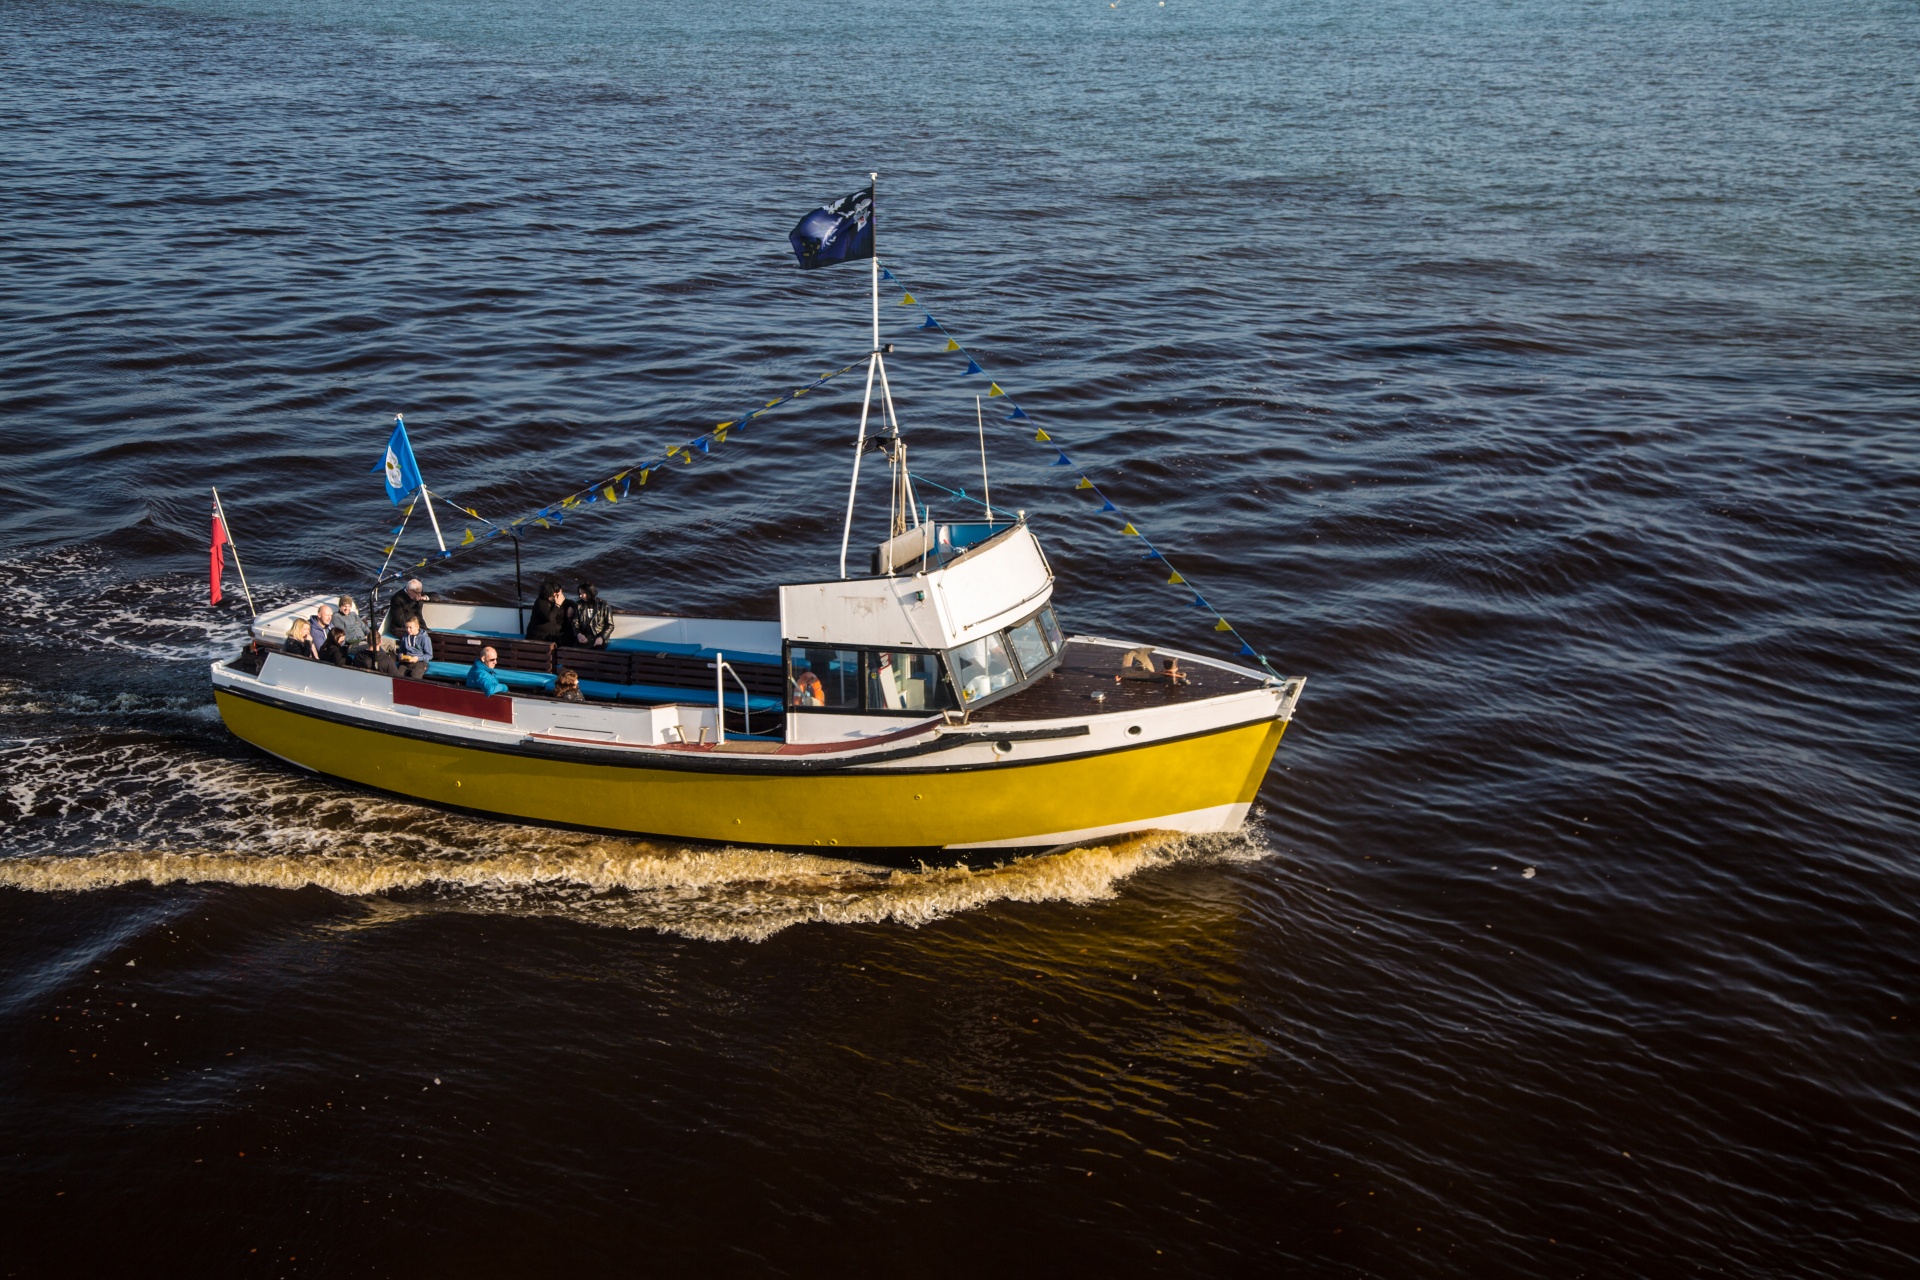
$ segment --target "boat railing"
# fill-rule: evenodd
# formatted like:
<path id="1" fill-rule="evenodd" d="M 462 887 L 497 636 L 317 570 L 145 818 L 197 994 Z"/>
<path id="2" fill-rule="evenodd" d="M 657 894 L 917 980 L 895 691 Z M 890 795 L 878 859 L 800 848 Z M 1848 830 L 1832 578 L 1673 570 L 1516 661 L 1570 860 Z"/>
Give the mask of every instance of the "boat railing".
<path id="1" fill-rule="evenodd" d="M 724 743 L 726 739 L 724 678 L 730 674 L 739 686 L 742 694 L 743 735 L 751 737 L 751 695 L 743 679 L 725 659 L 724 653 L 716 650 L 714 663 L 716 690 L 716 743 Z"/>

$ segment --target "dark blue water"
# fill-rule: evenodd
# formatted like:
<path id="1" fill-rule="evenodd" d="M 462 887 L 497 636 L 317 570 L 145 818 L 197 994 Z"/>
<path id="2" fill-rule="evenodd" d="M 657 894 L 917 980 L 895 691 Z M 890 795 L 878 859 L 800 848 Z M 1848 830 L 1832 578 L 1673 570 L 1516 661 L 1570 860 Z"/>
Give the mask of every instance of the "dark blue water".
<path id="1" fill-rule="evenodd" d="M 1920 1270 L 1916 638 L 1920 638 L 1920 16 L 1910 4 L 1143 4 L 1014 5 L 217 2 L 129 5 L 14 0 L 0 19 L 0 1120 L 0 1274 L 540 1275 L 702 1272 L 1898 1277 Z M 430 482 L 491 517 L 519 514 L 863 355 L 864 272 L 793 270 L 786 229 L 879 170 L 882 259 L 1273 662 L 1310 683 L 1247 832 L 1230 840 L 1125 842 L 985 871 L 888 872 L 766 851 L 696 849 L 479 822 L 313 780 L 239 746 L 211 712 L 206 663 L 237 645 L 245 608 L 204 603 L 208 486 L 218 484 L 261 603 L 368 582 L 393 513 L 369 467 L 403 411 Z M 528 540 L 529 570 L 591 573 L 623 608 L 765 614 L 778 583 L 832 572 L 858 388 L 789 404 L 629 502 Z M 1217 632 L 1019 426 L 990 442 L 995 503 L 1025 509 L 1053 556 L 1068 626 L 1226 653 Z M 882 316 L 916 471 L 973 490 L 973 380 L 891 291 Z M 487 552 L 434 568 L 434 591 L 511 593 L 511 557 Z"/>

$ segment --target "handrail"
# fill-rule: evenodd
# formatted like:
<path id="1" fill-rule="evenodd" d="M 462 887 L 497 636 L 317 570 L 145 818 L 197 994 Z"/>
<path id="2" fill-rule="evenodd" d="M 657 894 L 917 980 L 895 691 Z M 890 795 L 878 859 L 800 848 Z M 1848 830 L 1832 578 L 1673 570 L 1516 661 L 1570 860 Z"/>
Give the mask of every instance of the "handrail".
<path id="1" fill-rule="evenodd" d="M 751 737 L 751 694 L 734 667 L 725 661 L 723 652 L 716 650 L 713 666 L 716 671 L 716 744 L 725 742 L 724 709 L 724 675 L 732 675 L 742 692 L 743 700 L 743 734 Z"/>

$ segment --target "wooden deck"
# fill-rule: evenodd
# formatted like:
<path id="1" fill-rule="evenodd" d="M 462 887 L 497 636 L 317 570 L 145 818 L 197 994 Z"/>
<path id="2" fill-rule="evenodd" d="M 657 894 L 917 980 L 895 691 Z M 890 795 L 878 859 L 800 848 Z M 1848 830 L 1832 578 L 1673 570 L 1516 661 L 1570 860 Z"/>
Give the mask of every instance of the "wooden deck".
<path id="1" fill-rule="evenodd" d="M 1262 681 L 1209 667 L 1195 666 L 1189 669 L 1190 682 L 1184 685 L 1142 680 L 1115 681 L 1125 650 L 1070 641 L 1061 665 L 1037 683 L 976 712 L 975 723 L 1053 719 L 1159 707 L 1205 699 L 1259 687 Z M 1095 700 L 1095 693 L 1105 694 L 1104 699 Z"/>

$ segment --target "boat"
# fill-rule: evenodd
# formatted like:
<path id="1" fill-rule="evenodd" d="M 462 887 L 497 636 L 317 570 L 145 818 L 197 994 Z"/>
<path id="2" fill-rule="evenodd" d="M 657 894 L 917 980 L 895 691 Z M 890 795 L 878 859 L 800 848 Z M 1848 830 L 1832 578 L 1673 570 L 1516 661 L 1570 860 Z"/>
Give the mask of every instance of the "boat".
<path id="1" fill-rule="evenodd" d="M 423 679 L 341 667 L 279 650 L 290 626 L 339 594 L 311 596 L 255 616 L 250 649 L 210 668 L 214 697 L 224 724 L 240 739 L 299 768 L 408 799 L 512 820 L 682 841 L 801 850 L 876 862 L 985 862 L 1144 832 L 1225 833 L 1244 824 L 1305 683 L 1195 652 L 1066 631 L 1055 605 L 1055 573 L 1026 515 L 944 522 L 917 501 L 888 387 L 879 332 L 876 258 L 874 330 L 836 577 L 779 585 L 777 618 L 741 619 L 618 613 L 604 649 L 526 641 L 521 602 L 428 598 L 421 607 L 436 655 Z M 863 572 L 847 569 L 862 456 L 877 449 L 890 463 L 889 534 L 871 548 Z M 495 649 L 504 694 L 465 687 L 482 647 Z M 555 697 L 556 670 L 577 672 L 582 702 Z M 877 374 L 883 414 L 869 433 Z"/>

